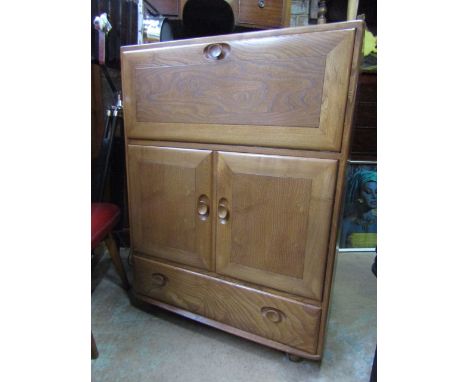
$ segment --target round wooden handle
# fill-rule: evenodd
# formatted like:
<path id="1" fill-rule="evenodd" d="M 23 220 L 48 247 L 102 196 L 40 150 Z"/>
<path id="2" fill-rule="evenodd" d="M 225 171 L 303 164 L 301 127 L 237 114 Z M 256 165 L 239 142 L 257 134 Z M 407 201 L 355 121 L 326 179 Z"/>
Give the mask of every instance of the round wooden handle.
<path id="1" fill-rule="evenodd" d="M 160 287 L 164 286 L 167 282 L 167 277 L 160 273 L 155 273 L 153 274 L 152 275 L 152 280 L 154 285 Z"/>
<path id="2" fill-rule="evenodd" d="M 200 203 L 197 209 L 198 215 L 203 216 L 208 216 L 209 210 L 209 206 L 205 204 Z"/>
<path id="3" fill-rule="evenodd" d="M 222 205 L 218 206 L 218 217 L 225 220 L 229 217 L 229 213 L 228 209 L 224 206 L 220 206 Z"/>
<path id="4" fill-rule="evenodd" d="M 221 56 L 223 52 L 223 49 L 221 45 L 219 44 L 213 44 L 208 47 L 207 52 L 210 58 L 215 59 L 219 59 Z"/>
<path id="5" fill-rule="evenodd" d="M 214 43 L 207 45 L 204 49 L 204 53 L 205 57 L 211 60 L 221 60 L 228 56 L 230 53 L 231 48 L 229 44 L 223 43 Z"/>
<path id="6" fill-rule="evenodd" d="M 209 204 L 210 204 L 209 199 L 207 195 L 203 194 L 198 198 L 197 209 L 197 213 L 200 219 L 203 220 L 207 220 L 209 215 L 209 209 L 210 211 Z"/>
<path id="7" fill-rule="evenodd" d="M 261 309 L 262 316 L 271 321 L 275 323 L 277 323 L 281 322 L 283 317 L 285 317 L 285 314 L 281 311 L 277 309 L 269 307 L 265 307 Z"/>

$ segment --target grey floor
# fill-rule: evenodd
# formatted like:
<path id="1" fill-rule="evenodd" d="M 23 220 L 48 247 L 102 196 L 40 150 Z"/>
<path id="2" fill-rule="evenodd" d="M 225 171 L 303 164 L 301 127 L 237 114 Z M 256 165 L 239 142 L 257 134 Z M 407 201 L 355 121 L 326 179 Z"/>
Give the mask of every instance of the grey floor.
<path id="1" fill-rule="evenodd" d="M 92 312 L 92 329 L 99 351 L 99 358 L 92 361 L 92 381 L 97 382 L 142 382 L 147 381 L 174 382 L 199 381 L 208 382 L 233 381 L 263 382 L 298 381 L 369 381 L 376 342 L 376 279 L 371 271 L 374 253 L 342 253 L 337 255 L 337 265 L 334 282 L 324 356 L 321 362 L 305 360 L 299 363 L 290 362 L 284 353 L 262 346 L 159 309 L 146 306 L 134 307 L 120 285 L 118 277 L 106 256 L 99 264 L 93 275 Z M 121 256 L 127 266 L 127 251 L 122 250 Z"/>

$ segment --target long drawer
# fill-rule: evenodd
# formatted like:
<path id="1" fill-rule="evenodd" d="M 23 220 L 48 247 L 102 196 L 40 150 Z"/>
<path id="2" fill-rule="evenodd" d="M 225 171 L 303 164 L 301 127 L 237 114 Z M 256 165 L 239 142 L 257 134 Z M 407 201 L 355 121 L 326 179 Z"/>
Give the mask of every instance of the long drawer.
<path id="1" fill-rule="evenodd" d="M 319 307 L 302 303 L 297 301 L 219 279 L 154 261 L 134 255 L 134 286 L 135 292 L 225 324 L 240 329 L 312 354 L 316 353 L 321 311 Z"/>

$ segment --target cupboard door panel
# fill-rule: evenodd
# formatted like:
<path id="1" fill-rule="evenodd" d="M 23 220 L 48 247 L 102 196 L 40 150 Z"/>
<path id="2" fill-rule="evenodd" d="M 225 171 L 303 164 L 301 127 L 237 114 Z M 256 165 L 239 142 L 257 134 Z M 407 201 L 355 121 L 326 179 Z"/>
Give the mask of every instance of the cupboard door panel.
<path id="1" fill-rule="evenodd" d="M 206 269 L 211 269 L 211 252 L 212 174 L 212 152 L 207 150 L 180 149 L 160 147 L 129 145 L 128 152 L 130 220 L 131 224 L 132 243 L 134 250 L 173 261 Z"/>
<path id="2" fill-rule="evenodd" d="M 321 301 L 324 268 L 326 259 L 337 168 L 337 161 L 322 159 L 286 157 L 220 152 L 217 156 L 217 199 L 218 197 L 216 235 L 216 272 L 229 276 Z"/>
<path id="3" fill-rule="evenodd" d="M 160 140 L 187 141 L 340 151 L 347 102 L 351 68 L 355 39 L 355 28 L 348 24 L 342 24 L 334 30 L 319 32 L 310 27 L 229 35 L 150 45 L 140 48 L 129 47 L 122 50 L 122 71 L 126 129 L 128 137 Z M 210 55 L 217 53 L 216 59 Z"/>

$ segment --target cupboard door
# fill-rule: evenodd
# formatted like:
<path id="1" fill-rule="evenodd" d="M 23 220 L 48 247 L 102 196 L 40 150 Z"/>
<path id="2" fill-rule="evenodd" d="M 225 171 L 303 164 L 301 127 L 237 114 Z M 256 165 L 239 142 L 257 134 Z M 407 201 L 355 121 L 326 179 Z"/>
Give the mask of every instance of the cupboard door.
<path id="1" fill-rule="evenodd" d="M 127 47 L 122 49 L 122 73 L 126 132 L 128 137 L 159 140 L 201 142 L 340 151 L 346 113 L 352 113 L 352 107 L 347 107 L 354 93 L 349 91 L 350 86 L 352 59 L 354 50 L 356 29 L 363 26 L 359 23 L 342 23 L 321 28 L 307 27 L 208 37 L 156 44 L 146 44 L 140 47 Z"/>
<path id="2" fill-rule="evenodd" d="M 219 152 L 217 156 L 216 272 L 236 278 L 313 299 L 321 300 L 323 279 L 326 261 L 334 196 L 337 167 L 337 160 L 272 156 L 251 154 Z"/>
<path id="3" fill-rule="evenodd" d="M 205 269 L 211 269 L 212 211 L 212 152 L 207 150 L 197 150 L 147 146 L 129 145 L 127 153 L 128 160 L 129 206 L 132 246 L 134 250 L 172 261 Z"/>

